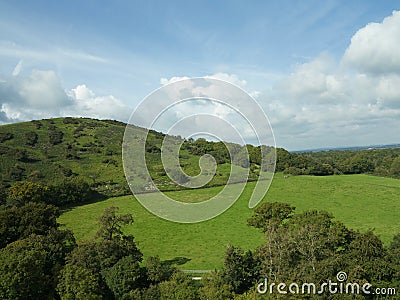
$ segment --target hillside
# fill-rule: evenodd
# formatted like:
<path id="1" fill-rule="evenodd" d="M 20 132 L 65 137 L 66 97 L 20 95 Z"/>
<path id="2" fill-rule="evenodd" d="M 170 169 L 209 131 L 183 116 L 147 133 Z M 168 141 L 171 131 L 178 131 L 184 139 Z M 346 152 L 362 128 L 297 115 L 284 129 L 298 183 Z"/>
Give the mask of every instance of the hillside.
<path id="1" fill-rule="evenodd" d="M 47 119 L 0 126 L 0 181 L 5 185 L 9 185 L 14 182 L 24 180 L 40 182 L 46 184 L 52 183 L 73 177 L 81 177 L 98 191 L 108 196 L 126 195 L 130 193 L 124 174 L 121 156 L 121 146 L 126 124 L 117 121 L 67 117 L 65 118 Z M 218 164 L 216 174 L 207 186 L 222 185 L 227 182 L 231 167 L 229 154 L 223 143 L 208 142 L 203 139 L 184 141 L 179 137 L 175 137 L 184 143 L 179 154 L 181 167 L 189 175 L 195 175 L 199 173 L 199 158 L 206 153 L 214 154 Z M 156 185 L 162 190 L 173 190 L 180 189 L 166 174 L 162 164 L 160 150 L 164 134 L 150 130 L 146 144 L 146 160 L 149 171 Z M 234 157 L 233 173 L 237 176 L 238 180 L 247 172 L 247 166 Z M 250 166 L 250 180 L 256 179 L 260 168 L 253 160 Z M 239 155 L 243 147 L 231 143 Z M 133 126 L 134 130 L 143 131 L 144 129 Z M 254 152 L 258 147 L 247 146 Z"/>

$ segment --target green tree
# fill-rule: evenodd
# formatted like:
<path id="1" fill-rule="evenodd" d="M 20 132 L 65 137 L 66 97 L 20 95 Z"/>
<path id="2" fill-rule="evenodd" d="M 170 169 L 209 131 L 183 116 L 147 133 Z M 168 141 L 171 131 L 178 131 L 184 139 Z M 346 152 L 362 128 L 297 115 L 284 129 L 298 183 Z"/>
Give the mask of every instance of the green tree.
<path id="1" fill-rule="evenodd" d="M 105 269 L 102 273 L 108 286 L 114 295 L 118 299 L 128 299 L 130 291 L 141 288 L 145 287 L 147 282 L 144 269 L 140 267 L 137 257 L 133 255 L 129 255 L 123 257 L 116 262 L 111 268 Z"/>
<path id="2" fill-rule="evenodd" d="M 219 300 L 232 299 L 234 295 L 233 287 L 222 278 L 220 274 L 216 272 L 212 272 L 211 274 L 203 278 L 203 286 L 199 289 L 199 293 L 200 299 L 205 300 L 211 299 L 215 300 Z"/>
<path id="3" fill-rule="evenodd" d="M 22 182 L 17 182 L 12 185 L 7 191 L 8 196 L 7 197 L 9 205 L 21 206 L 29 202 L 48 202 L 49 194 L 49 187 L 46 186 L 40 183 L 25 181 L 20 181 Z"/>
<path id="4" fill-rule="evenodd" d="M 160 294 L 160 299 L 167 300 L 193 300 L 198 299 L 197 287 L 191 278 L 187 275 L 180 272 L 178 272 L 173 274 L 170 280 L 159 283 L 158 287 Z"/>
<path id="5" fill-rule="evenodd" d="M 131 290 L 145 285 L 147 281 L 145 274 L 142 270 L 139 265 L 142 260 L 142 253 L 137 249 L 133 236 L 123 234 L 122 229 L 123 225 L 131 224 L 133 220 L 131 215 L 116 215 L 117 207 L 110 207 L 105 210 L 99 220 L 99 229 L 97 233 L 98 239 L 85 243 L 81 244 L 71 252 L 67 259 L 67 263 L 65 267 L 61 272 L 60 281 L 57 288 L 62 299 L 111 299 L 124 297 L 129 294 Z M 121 283 L 118 278 L 124 278 Z"/>
<path id="6" fill-rule="evenodd" d="M 0 183 L 0 209 L 4 208 L 7 202 L 7 194 L 6 189 L 3 184 Z"/>
<path id="7" fill-rule="evenodd" d="M 48 295 L 46 287 L 51 284 L 51 277 L 46 272 L 46 252 L 40 248 L 31 248 L 28 242 L 23 240 L 19 240 L 0 250 L 0 293 L 3 299 L 46 299 Z"/>
<path id="8" fill-rule="evenodd" d="M 111 240 L 115 237 L 123 237 L 122 226 L 132 224 L 133 222 L 133 218 L 131 214 L 121 214 L 117 215 L 118 208 L 113 206 L 106 208 L 102 215 L 99 219 L 99 223 L 100 227 L 96 235 L 104 240 Z"/>
<path id="9" fill-rule="evenodd" d="M 272 227 L 276 228 L 277 226 L 281 225 L 284 220 L 290 218 L 294 212 L 295 208 L 286 203 L 282 203 L 276 202 L 273 203 L 269 202 L 265 202 L 255 209 L 254 213 L 248 220 L 248 225 L 258 228 L 265 232 L 269 231 Z"/>
<path id="10" fill-rule="evenodd" d="M 6 247 L 6 245 L 19 239 L 29 237 L 31 234 L 44 235 L 48 234 L 52 229 L 57 229 L 59 225 L 56 221 L 60 214 L 59 209 L 51 205 L 47 205 L 43 203 L 36 203 L 30 202 L 18 208 L 16 207 L 0 211 L 0 248 Z"/>
<path id="11" fill-rule="evenodd" d="M 172 275 L 174 273 L 178 270 L 169 264 L 165 262 L 163 262 L 157 257 L 152 256 L 147 258 L 145 262 L 147 275 L 149 281 L 154 284 L 160 283 L 160 282 L 168 280 Z"/>
<path id="12" fill-rule="evenodd" d="M 32 235 L 25 239 L 15 241 L 4 248 L 0 250 L 0 291 L 1 299 L 52 299 L 56 298 L 56 293 L 55 288 L 57 283 L 59 272 L 64 263 L 66 256 L 76 244 L 71 231 L 66 231 L 52 230 L 47 236 L 36 235 Z"/>
<path id="13" fill-rule="evenodd" d="M 50 192 L 49 203 L 53 204 L 57 206 L 63 206 L 81 203 L 87 202 L 93 198 L 95 193 L 91 189 L 89 184 L 86 181 L 79 177 L 75 177 L 73 178 L 66 179 L 60 182 L 50 186 Z"/>
<path id="14" fill-rule="evenodd" d="M 48 135 L 49 137 L 49 141 L 51 145 L 56 145 L 61 143 L 63 139 L 63 135 L 64 135 L 62 131 L 57 129 L 54 125 L 50 125 L 49 127 L 49 131 Z"/>
<path id="15" fill-rule="evenodd" d="M 393 161 L 390 167 L 390 173 L 392 176 L 399 177 L 400 175 L 400 155 L 393 160 Z"/>
<path id="16" fill-rule="evenodd" d="M 231 246 L 227 249 L 224 262 L 224 266 L 221 272 L 221 277 L 224 283 L 230 285 L 235 293 L 241 294 L 249 289 L 255 284 L 258 279 L 258 264 L 256 260 L 255 260 L 251 251 L 248 251 L 244 253 L 242 249 Z"/>

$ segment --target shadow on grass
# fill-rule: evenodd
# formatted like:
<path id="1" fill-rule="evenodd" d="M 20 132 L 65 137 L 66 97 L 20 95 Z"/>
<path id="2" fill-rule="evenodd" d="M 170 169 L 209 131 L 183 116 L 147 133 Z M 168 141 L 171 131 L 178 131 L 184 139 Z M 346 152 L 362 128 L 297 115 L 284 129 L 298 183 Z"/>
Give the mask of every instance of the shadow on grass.
<path id="1" fill-rule="evenodd" d="M 175 258 L 168 260 L 162 261 L 167 265 L 182 265 L 190 261 L 191 260 L 190 258 L 182 257 L 175 257 Z"/>

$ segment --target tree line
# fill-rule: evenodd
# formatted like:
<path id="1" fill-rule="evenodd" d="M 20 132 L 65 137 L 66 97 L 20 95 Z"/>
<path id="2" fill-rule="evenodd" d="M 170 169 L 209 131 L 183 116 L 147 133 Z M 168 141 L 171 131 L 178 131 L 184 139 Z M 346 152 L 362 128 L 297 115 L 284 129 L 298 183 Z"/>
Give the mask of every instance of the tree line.
<path id="1" fill-rule="evenodd" d="M 294 175 L 310 175 L 323 176 L 337 174 L 370 174 L 396 178 L 400 178 L 400 148 L 384 149 L 348 150 L 337 150 L 299 153 L 289 152 L 282 148 L 277 148 L 277 154 L 276 171 Z"/>
<path id="2" fill-rule="evenodd" d="M 124 234 L 123 227 L 133 223 L 132 215 L 118 213 L 118 207 L 108 207 L 99 218 L 97 234 L 93 239 L 77 244 L 71 231 L 62 229 L 57 222 L 60 211 L 58 207 L 38 201 L 10 207 L 0 211 L 0 299 L 183 299 L 265 299 L 269 295 L 261 295 L 255 287 L 266 278 L 271 282 L 296 283 L 313 282 L 320 284 L 329 280 L 335 281 L 337 272 L 346 271 L 349 282 L 369 283 L 375 287 L 390 287 L 400 291 L 400 234 L 395 235 L 390 245 L 385 247 L 380 239 L 371 230 L 363 233 L 348 228 L 327 212 L 314 210 L 296 213 L 294 207 L 284 203 L 265 203 L 259 206 L 248 220 L 248 225 L 260 229 L 265 235 L 264 243 L 256 249 L 246 251 L 234 246 L 227 247 L 223 267 L 206 276 L 200 281 L 195 281 L 188 275 L 180 271 L 169 261 L 162 261 L 157 257 L 144 258 L 132 235 Z M 369 295 L 346 295 L 324 294 L 324 299 L 374 299 Z M 304 295 L 288 294 L 284 299 L 304 299 Z M 306 299 L 312 299 L 320 297 L 311 293 Z"/>

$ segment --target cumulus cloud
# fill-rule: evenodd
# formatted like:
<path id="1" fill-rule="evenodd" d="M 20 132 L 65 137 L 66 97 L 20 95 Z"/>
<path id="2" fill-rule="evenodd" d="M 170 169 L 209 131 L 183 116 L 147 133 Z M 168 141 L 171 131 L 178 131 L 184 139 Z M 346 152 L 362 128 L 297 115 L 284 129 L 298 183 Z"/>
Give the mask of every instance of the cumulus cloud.
<path id="1" fill-rule="evenodd" d="M 3 122 L 10 122 L 24 120 L 28 120 L 34 118 L 43 118 L 60 114 L 60 108 L 71 104 L 71 100 L 65 93 L 63 89 L 59 78 L 54 71 L 33 70 L 28 76 L 15 75 L 11 77 L 5 78 L 0 82 L 0 97 L 1 111 L 4 113 Z"/>
<path id="2" fill-rule="evenodd" d="M 400 127 L 400 52 L 396 50 L 400 48 L 400 12 L 394 12 L 391 16 L 384 19 L 382 23 L 375 23 L 369 24 L 355 33 L 340 62 L 336 63 L 328 54 L 324 53 L 308 62 L 294 67 L 293 72 L 279 80 L 268 93 L 262 93 L 259 98 L 268 113 L 280 143 L 291 149 L 302 149 L 317 146 L 374 144 L 399 142 L 398 131 Z"/>
<path id="3" fill-rule="evenodd" d="M 72 116 L 83 116 L 99 118 L 109 118 L 127 121 L 131 109 L 121 101 L 112 96 L 98 96 L 84 85 L 79 85 L 70 91 L 66 91 L 63 87 L 60 79 L 54 71 L 44 70 L 33 70 L 27 75 L 21 75 L 21 61 L 14 70 L 13 76 L 2 78 L 0 82 L 0 123 L 6 123 L 37 119 L 71 115 Z"/>
<path id="4" fill-rule="evenodd" d="M 269 144 L 273 144 L 273 139 L 269 128 L 264 128 L 260 131 L 257 125 L 268 123 L 256 102 L 247 94 L 236 86 L 246 84 L 246 81 L 233 74 L 219 73 L 201 78 L 176 77 L 160 80 L 165 84 L 162 89 L 158 90 L 149 96 L 138 108 L 139 112 L 134 113 L 131 123 L 165 132 L 174 129 L 173 134 L 177 134 L 187 137 L 197 132 L 207 133 L 218 139 L 243 143 L 243 140 L 250 143 L 260 143 L 260 139 L 268 139 Z M 191 120 L 181 123 L 184 126 L 175 126 L 182 120 Z M 208 116 L 207 122 L 202 122 L 207 118 L 203 116 Z M 240 139 L 237 134 L 231 134 L 238 131 Z M 228 130 L 231 125 L 234 130 Z"/>
<path id="5" fill-rule="evenodd" d="M 105 96 L 96 96 L 94 92 L 85 85 L 79 85 L 68 93 L 75 103 L 71 107 L 66 107 L 63 113 L 69 115 L 90 117 L 104 119 L 116 119 L 121 120 L 126 122 L 132 110 L 120 100 L 111 95 Z"/>
<path id="6" fill-rule="evenodd" d="M 256 95 L 258 101 L 267 113 L 275 133 L 278 145 L 291 149 L 304 149 L 318 147 L 382 144 L 399 142 L 400 114 L 400 50 L 400 12 L 396 11 L 381 22 L 368 24 L 355 33 L 348 47 L 339 61 L 335 61 L 328 53 L 323 53 L 305 63 L 295 65 L 290 73 L 283 76 L 272 85 L 261 92 L 249 91 L 250 95 Z M 232 74 L 219 73 L 207 77 L 225 80 L 245 88 L 247 82 Z M 179 107 L 185 111 L 196 111 L 200 108 L 193 106 Z M 191 93 L 205 91 L 204 87 L 192 87 Z M 217 106 L 208 108 L 215 115 Z M 230 114 L 225 110 L 223 118 L 228 119 Z M 223 98 L 223 92 L 218 95 Z"/>
<path id="7" fill-rule="evenodd" d="M 344 64 L 353 66 L 363 72 L 377 73 L 400 72 L 400 53 L 399 49 L 400 41 L 400 11 L 394 11 L 391 16 L 384 19 L 382 23 L 370 23 L 361 29 L 352 37 L 350 45 L 344 54 L 343 61 Z"/>

